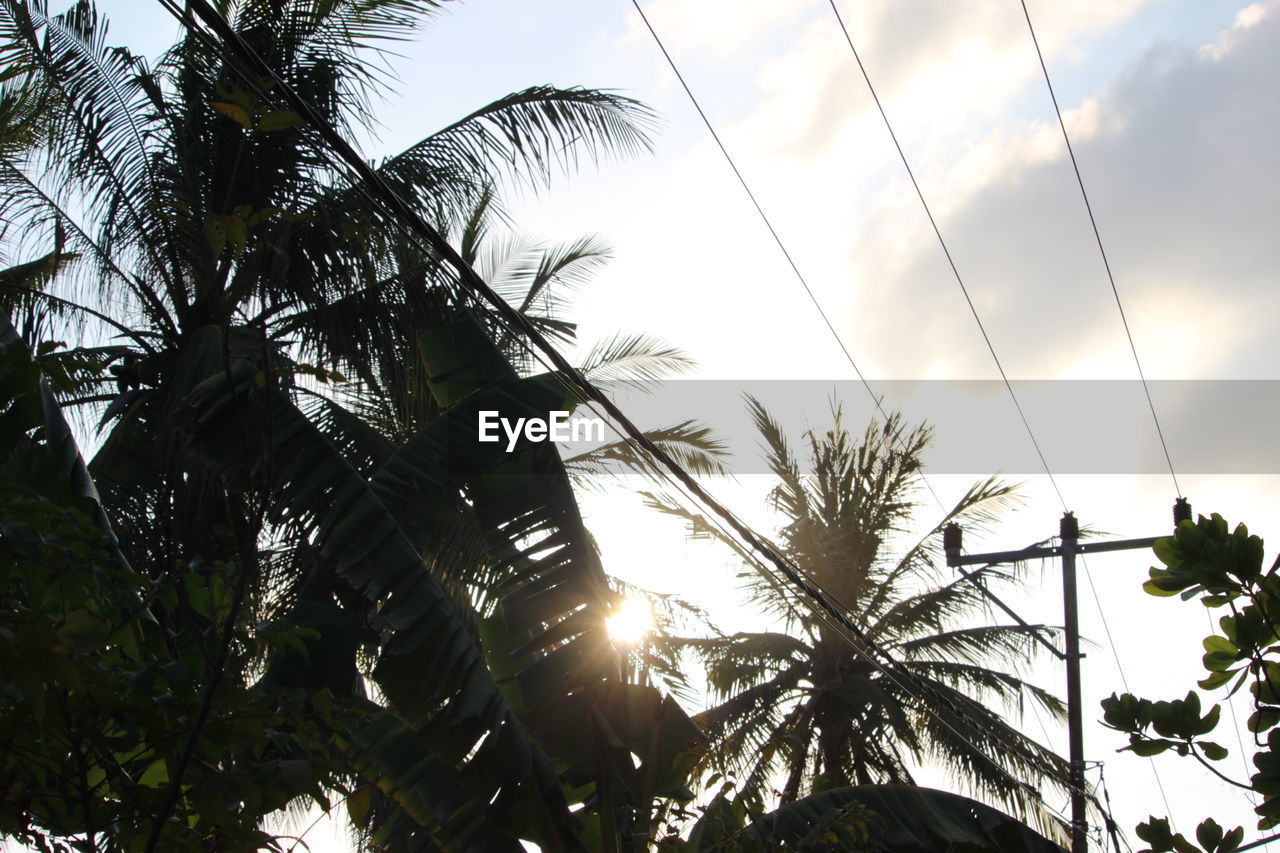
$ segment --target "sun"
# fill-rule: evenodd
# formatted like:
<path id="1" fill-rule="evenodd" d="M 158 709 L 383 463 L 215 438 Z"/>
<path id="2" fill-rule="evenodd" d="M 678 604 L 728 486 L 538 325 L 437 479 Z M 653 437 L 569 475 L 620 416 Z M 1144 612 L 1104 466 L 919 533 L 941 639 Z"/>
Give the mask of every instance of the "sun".
<path id="1" fill-rule="evenodd" d="M 606 626 L 610 636 L 614 641 L 626 645 L 635 645 L 654 629 L 655 621 L 651 605 L 647 598 L 639 597 L 625 597 L 606 620 Z"/>

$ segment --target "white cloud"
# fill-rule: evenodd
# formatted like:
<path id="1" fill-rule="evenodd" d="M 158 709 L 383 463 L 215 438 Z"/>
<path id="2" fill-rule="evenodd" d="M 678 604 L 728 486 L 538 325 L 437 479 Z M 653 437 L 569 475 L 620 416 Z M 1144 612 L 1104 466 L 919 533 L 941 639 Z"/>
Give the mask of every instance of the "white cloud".
<path id="1" fill-rule="evenodd" d="M 1273 153 L 1280 134 L 1280 112 L 1271 83 L 1280 75 L 1280 16 L 1250 6 L 1210 52 L 1171 45 L 1150 50 L 1094 101 L 1067 115 L 1078 159 L 1148 373 L 1167 376 L 1271 375 L 1275 355 L 1270 319 L 1280 305 L 1274 284 L 1280 253 L 1276 239 L 1276 195 L 1280 180 Z M 1123 371 L 1128 348 L 1057 128 L 1040 122 L 974 151 L 960 164 L 971 178 L 959 204 L 952 203 L 940 224 L 1003 360 L 1024 376 L 1059 375 L 1063 364 L 1096 364 L 1099 349 L 1113 353 L 1112 364 Z M 893 364 L 928 369 L 940 334 L 961 354 L 953 362 L 959 375 L 986 375 L 989 356 L 958 323 L 938 321 L 935 311 L 957 312 L 955 283 L 937 262 L 938 244 L 906 202 L 883 207 L 874 227 L 863 235 L 851 257 L 859 281 L 867 284 L 859 305 L 858 338 Z M 915 318 L 934 313 L 919 332 Z"/>
<path id="2" fill-rule="evenodd" d="M 702 0 L 693 4 L 687 0 L 653 0 L 642 4 L 646 15 L 665 41 L 669 35 L 673 47 L 678 43 L 682 53 L 723 62 L 741 56 L 802 16 L 801 6 L 793 0 L 782 2 L 775 0 Z M 628 30 L 624 40 L 646 42 L 651 38 L 640 17 L 633 12 L 628 17 Z M 811 7 L 816 4 L 811 0 L 806 6 Z"/>
<path id="3" fill-rule="evenodd" d="M 1230 28 L 1222 32 L 1215 41 L 1200 47 L 1198 54 L 1201 58 L 1218 60 L 1222 58 L 1233 46 L 1242 31 L 1247 30 L 1260 22 L 1267 16 L 1269 9 L 1268 3 L 1253 3 L 1238 12 Z"/>

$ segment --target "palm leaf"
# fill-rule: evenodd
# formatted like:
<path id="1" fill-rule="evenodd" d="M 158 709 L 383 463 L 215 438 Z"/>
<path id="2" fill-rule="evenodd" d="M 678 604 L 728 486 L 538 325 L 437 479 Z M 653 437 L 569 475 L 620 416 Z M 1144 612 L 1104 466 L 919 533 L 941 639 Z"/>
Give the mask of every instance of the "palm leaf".
<path id="1" fill-rule="evenodd" d="M 3 374 L 0 378 L 0 440 L 8 476 L 15 481 L 38 490 L 40 494 L 86 514 L 102 533 L 114 559 L 127 566 L 95 485 L 54 394 L 27 345 L 7 317 L 0 314 L 0 357 L 3 361 Z"/>
<path id="2" fill-rule="evenodd" d="M 580 367 L 582 374 L 594 382 L 614 382 L 631 384 L 644 388 L 657 381 L 690 372 L 696 368 L 696 362 L 682 350 L 665 344 L 650 335 L 619 335 L 595 344 L 585 357 Z"/>
<path id="3" fill-rule="evenodd" d="M 903 785 L 876 785 L 845 788 L 814 794 L 759 818 L 739 832 L 736 838 L 741 843 L 797 849 L 805 842 L 818 843 L 802 849 L 840 849 L 839 843 L 823 845 L 811 833 L 816 826 L 830 832 L 830 819 L 854 806 L 871 814 L 855 814 L 854 819 L 868 819 L 867 848 L 876 853 L 932 853 L 939 850 L 989 851 L 993 853 L 1065 853 L 1062 848 L 1010 817 L 982 803 L 942 791 Z"/>
<path id="4" fill-rule="evenodd" d="M 268 467 L 277 509 L 311 530 L 322 560 L 377 607 L 374 628 L 387 634 L 383 662 L 411 658 L 414 666 L 413 682 L 382 683 L 383 690 L 407 713 L 419 720 L 415 727 L 434 755 L 454 756 L 453 773 L 431 790 L 450 792 L 449 796 L 429 803 L 439 824 L 447 827 L 458 811 L 458 791 L 464 791 L 492 816 L 532 793 L 548 812 L 559 815 L 557 825 L 563 839 L 541 839 L 551 846 L 572 841 L 568 815 L 555 775 L 534 750 L 524 726 L 512 712 L 487 667 L 469 619 L 424 563 L 420 550 L 379 497 L 379 490 L 366 481 L 280 390 L 256 388 L 256 374 L 242 363 L 232 367 L 232 385 L 222 375 L 209 378 L 193 400 L 189 428 L 194 442 L 209 463 L 234 474 L 249 442 L 249 457 Z M 451 487 L 446 469 L 417 457 L 412 468 L 396 460 L 383 467 L 421 496 L 431 492 L 443 503 Z M 406 809 L 418 809 L 408 798 L 425 794 L 415 785 L 414 792 L 392 791 Z M 445 418 L 433 427 L 437 434 L 450 426 Z M 386 672 L 399 676 L 395 664 L 386 664 Z M 420 521 L 413 529 L 421 532 L 426 526 Z"/>
<path id="5" fill-rule="evenodd" d="M 645 435 L 688 471 L 701 475 L 726 475 L 728 470 L 724 460 L 729 453 L 723 441 L 715 437 L 711 429 L 694 421 L 685 421 L 672 426 L 646 430 Z M 648 455 L 637 450 L 630 441 L 621 439 L 566 458 L 565 465 L 575 483 L 587 487 L 603 487 L 624 474 L 640 474 L 653 479 L 657 478 Z"/>
<path id="6" fill-rule="evenodd" d="M 637 101 L 614 93 L 578 88 L 561 89 L 539 85 L 500 98 L 389 159 L 379 167 L 379 174 L 394 184 L 407 182 L 423 171 L 446 171 L 472 176 L 479 185 L 504 172 L 524 181 L 546 182 L 557 169 L 570 170 L 577 165 L 580 149 L 594 159 L 599 152 L 629 154 L 649 150 L 646 128 L 652 121 L 652 113 Z"/>

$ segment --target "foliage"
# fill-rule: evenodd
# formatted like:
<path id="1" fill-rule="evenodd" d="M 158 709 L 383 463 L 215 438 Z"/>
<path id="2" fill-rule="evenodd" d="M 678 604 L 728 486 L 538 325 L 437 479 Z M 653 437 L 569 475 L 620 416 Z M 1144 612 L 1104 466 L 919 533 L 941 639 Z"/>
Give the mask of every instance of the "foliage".
<path id="1" fill-rule="evenodd" d="M 252 849 L 279 845 L 257 826 L 262 814 L 304 795 L 328 807 L 337 795 L 376 848 L 514 851 L 525 838 L 550 851 L 644 843 L 654 800 L 684 799 L 702 733 L 668 697 L 630 677 L 603 624 L 617 601 L 574 500 L 571 473 L 550 446 L 521 445 L 513 455 L 475 440 L 477 410 L 533 418 L 577 404 L 555 375 L 533 376 L 520 339 L 458 294 L 440 260 L 404 239 L 318 150 L 298 114 L 278 109 L 265 82 L 243 80 L 202 32 L 189 33 L 154 65 L 106 42 L 106 26 L 88 0 L 57 16 L 40 0 L 0 0 L 0 59 L 36 93 L 43 118 L 30 122 L 17 107 L 0 161 L 0 207 L 8 242 L 34 259 L 1 280 L 5 305 L 29 312 L 23 331 L 87 324 L 118 339 L 63 359 L 62 390 L 99 405 L 105 438 L 90 467 L 72 465 L 76 517 L 41 487 L 6 502 L 13 594 L 11 722 L 37 732 L 50 721 L 37 687 L 81 716 L 40 744 L 45 752 L 5 769 L 5 830 L 41 844 L 131 849 Z M 580 156 L 644 148 L 648 110 L 607 91 L 534 87 L 499 99 L 375 166 L 383 179 L 477 257 L 496 178 L 509 173 L 542 181 Z M 373 62 L 439 5 L 431 0 L 220 3 L 238 34 L 341 133 L 371 123 L 370 104 L 384 82 Z M 538 328 L 567 340 L 573 327 L 556 317 L 553 287 L 594 266 L 604 249 L 590 239 L 494 267 L 489 276 Z M 586 364 L 595 377 L 649 380 L 683 357 L 640 336 L 600 346 Z M 717 446 L 699 426 L 679 423 L 661 437 L 704 471 L 716 470 Z M 848 804 L 819 817 L 814 844 L 857 835 L 857 814 Z M 620 444 L 574 462 L 579 473 L 638 462 Z M 38 441 L 10 453 L 16 467 L 41 471 Z M 46 419 L 43 441 L 65 453 L 70 432 Z M 58 586 L 29 561 L 89 580 Z M 389 404 L 383 424 L 361 420 L 369 404 Z M 59 412 L 51 392 L 41 390 L 41 416 Z"/>
<path id="2" fill-rule="evenodd" d="M 7 686 L 0 696 L 0 778 L 0 832 L 42 850 L 254 850 L 278 844 L 257 826 L 264 816 L 304 793 L 327 806 L 325 790 L 340 787 L 345 776 L 330 744 L 339 710 L 325 694 L 302 697 L 248 686 L 220 676 L 235 665 L 227 657 L 261 660 L 282 648 L 300 647 L 309 633 L 281 621 L 251 626 L 240 603 L 236 567 L 192 565 L 183 576 L 151 580 L 132 568 L 120 553 L 37 361 L 7 324 L 0 334 L 0 389 L 3 395 L 0 484 L 0 665 Z"/>
<path id="3" fill-rule="evenodd" d="M 263 696 L 318 697 L 356 715 L 324 741 L 351 779 L 324 776 L 325 786 L 349 793 L 348 812 L 377 845 L 395 849 L 515 850 L 525 837 L 547 850 L 580 850 L 595 825 L 623 831 L 642 802 L 680 786 L 668 737 L 659 755 L 626 739 L 656 730 L 657 721 L 613 719 L 604 697 L 633 694 L 602 626 L 616 600 L 577 509 L 568 474 L 552 448 L 521 446 L 514 455 L 476 441 L 477 406 L 530 417 L 573 406 L 555 377 L 522 377 L 521 342 L 498 332 L 492 314 L 464 303 L 438 259 L 406 243 L 311 142 L 299 116 L 275 109 L 261 81 L 245 81 L 201 32 L 190 32 L 154 65 L 106 42 L 106 27 L 89 1 L 54 16 L 40 0 L 0 0 L 0 59 L 35 81 L 50 108 L 49 133 L 0 152 L 0 211 L 19 250 L 40 244 L 46 267 L 79 256 L 61 270 L 59 294 L 10 275 L 4 304 L 39 306 L 41 319 L 109 326 L 122 340 L 84 353 L 109 371 L 76 375 L 79 399 L 99 403 L 105 438 L 90 467 L 121 552 L 149 585 L 179 590 L 174 604 L 149 608 L 172 658 L 208 657 L 213 669 L 190 669 L 221 689 L 261 688 Z M 496 178 L 507 171 L 542 181 L 579 157 L 644 148 L 648 110 L 630 99 L 601 91 L 536 87 L 505 96 L 376 165 L 382 179 L 441 226 L 469 227 L 490 203 Z M 221 6 L 238 32 L 322 117 L 342 131 L 370 124 L 369 104 L 384 82 L 376 68 L 388 39 L 407 39 L 436 2 L 252 1 Z M 593 781 L 563 781 L 576 765 L 539 741 L 550 733 L 535 712 L 571 695 L 603 697 L 578 709 L 601 735 Z M 515 271 L 522 312 L 567 336 L 573 327 L 549 317 L 549 284 L 591 264 L 601 250 L 588 240 Z M 388 389 L 404 371 L 420 382 L 422 410 L 381 434 L 330 387 L 348 375 L 372 389 Z M 182 794 L 203 772 L 230 771 L 199 750 L 230 700 L 210 688 L 195 715 L 173 717 L 191 729 L 185 759 L 169 769 L 168 790 Z M 233 592 L 234 610 L 211 657 L 194 640 L 216 620 L 189 600 L 191 574 Z M 186 815 L 180 795 L 151 809 L 148 847 Z M 288 645 L 247 650 L 262 623 L 297 625 Z M 666 708 L 667 724 L 696 736 L 678 708 Z M 625 784 L 595 793 L 591 786 L 613 773 Z M 644 358 L 646 347 L 634 342 L 611 355 Z M 469 576 L 486 596 L 474 602 L 462 594 Z M 655 349 L 649 364 L 672 358 Z"/>
<path id="4" fill-rule="evenodd" d="M 1012 818 L 984 804 L 950 793 L 921 787 L 889 784 L 837 788 L 804 797 L 766 813 L 751 795 L 728 797 L 728 785 L 713 799 L 684 839 L 672 835 L 659 841 L 658 850 L 673 853 L 749 853 L 772 850 L 829 853 L 836 851 L 865 851 L 869 853 L 930 853 L 937 850 L 1013 853 L 1061 853 L 1062 849 Z"/>
<path id="5" fill-rule="evenodd" d="M 1173 537 L 1158 540 L 1152 549 L 1164 567 L 1153 567 L 1143 589 L 1153 596 L 1198 599 L 1208 609 L 1229 611 L 1216 620 L 1220 630 L 1203 639 L 1205 676 L 1183 699 L 1153 702 L 1127 693 L 1103 700 L 1104 725 L 1128 734 L 1131 743 L 1124 749 L 1146 757 L 1169 751 L 1194 759 L 1224 781 L 1260 796 L 1258 829 L 1267 830 L 1280 825 L 1280 659 L 1280 559 L 1264 570 L 1264 541 L 1239 523 L 1232 531 L 1223 516 L 1181 521 Z M 1254 738 L 1253 766 L 1258 768 L 1247 783 L 1231 778 L 1217 766 L 1230 755 L 1227 747 L 1206 738 L 1219 726 L 1221 705 L 1215 703 L 1203 714 L 1202 697 L 1222 690 L 1229 697 L 1247 685 L 1254 706 L 1247 725 Z M 1156 851 L 1230 853 L 1242 843 L 1243 828 L 1224 831 L 1211 817 L 1198 826 L 1195 843 L 1171 831 L 1167 820 L 1152 818 L 1138 827 L 1138 835 Z"/>
<path id="6" fill-rule="evenodd" d="M 277 429 L 260 435 L 284 461 L 272 467 L 280 507 L 314 519 L 304 538 L 315 543 L 314 559 L 378 604 L 373 628 L 385 636 L 373 675 L 396 714 L 374 706 L 352 693 L 356 650 L 350 613 L 316 588 L 298 598 L 287 621 L 250 626 L 243 605 L 247 573 L 237 567 L 194 564 L 183 574 L 151 581 L 131 571 L 106 533 L 92 533 L 107 545 L 62 557 L 49 546 L 79 545 L 74 524 L 32 515 L 24 498 L 5 502 L 4 543 L 19 556 L 2 579 L 16 606 L 3 661 L 13 686 L 6 730 L 31 733 L 50 717 L 47 694 L 59 700 L 61 730 L 48 738 L 48 755 L 28 755 L 5 769 L 16 805 L 3 831 L 34 842 L 44 837 L 111 834 L 112 849 L 257 849 L 277 842 L 256 828 L 263 815 L 306 793 L 328 809 L 330 788 L 356 798 L 352 816 L 391 849 L 428 843 L 447 849 L 514 849 L 512 836 L 534 837 L 545 849 L 582 849 L 575 826 L 609 817 L 609 832 L 628 832 L 637 806 L 655 797 L 686 797 L 687 751 L 701 734 L 675 704 L 652 688 L 622 683 L 602 625 L 613 599 L 573 503 L 566 476 L 546 444 L 526 447 L 514 459 L 474 440 L 474 413 L 479 406 L 528 415 L 565 405 L 563 388 L 548 379 L 519 380 L 494 349 L 462 346 L 507 373 L 476 386 L 394 455 L 370 482 L 336 462 L 280 390 L 243 368 L 208 384 L 192 401 L 192 439 L 210 463 L 236 466 L 242 452 L 256 459 L 255 445 L 234 422 L 270 410 Z M 510 570 L 497 616 L 477 626 L 424 569 L 422 555 L 447 494 L 465 488 L 480 529 Z M 6 423 L 18 441 L 34 426 L 19 419 L 59 412 L 44 387 L 44 408 L 19 394 Z M 22 446 L 9 464 L 21 472 L 61 470 L 42 461 L 41 448 Z M 374 818 L 369 790 L 352 773 L 378 785 L 392 810 Z M 80 784 L 54 773 L 84 749 Z M 265 676 L 252 686 L 240 680 L 256 660 Z M 446 333 L 458 341 L 481 332 L 465 324 Z M 80 463 L 76 481 L 89 496 L 93 487 Z M 570 819 L 567 806 L 588 800 L 595 804 Z M 582 724 L 598 735 L 583 749 Z"/>
<path id="7" fill-rule="evenodd" d="M 943 582 L 934 543 L 943 525 L 960 519 L 979 526 L 1010 505 L 1012 488 L 993 480 L 975 484 L 932 530 L 896 554 L 891 549 L 907 536 L 913 512 L 912 491 L 920 480 L 920 457 L 930 437 L 927 428 L 908 429 L 897 415 L 855 437 L 843 427 L 838 409 L 831 429 L 807 434 L 809 468 L 804 471 L 774 417 L 754 399 L 749 404 L 777 482 L 770 500 L 783 517 L 778 546 L 809 578 L 828 592 L 874 639 L 901 661 L 901 672 L 891 673 L 870 663 L 870 651 L 820 620 L 792 588 L 757 568 L 748 555 L 702 518 L 656 496 L 652 504 L 687 521 L 693 534 L 722 539 L 746 561 L 746 591 L 759 611 L 782 622 L 782 630 L 689 640 L 685 644 L 706 662 L 709 685 L 721 703 L 695 718 L 712 736 L 698 767 L 703 774 L 718 769 L 739 774 L 745 791 L 763 789 L 782 777 L 781 802 L 851 784 L 913 783 L 909 762 L 932 760 L 951 770 L 959 780 L 1054 828 L 1055 822 L 1039 809 L 1040 793 L 1025 779 L 1063 780 L 1066 763 L 1001 717 L 1000 704 L 1017 705 L 1025 697 L 1060 716 L 1062 703 L 1017 675 L 1027 661 L 1030 633 L 1052 631 L 1044 626 L 974 624 L 973 615 L 984 610 L 979 589 L 962 578 Z M 992 565 L 974 573 L 981 584 L 1013 583 L 1017 576 Z"/>

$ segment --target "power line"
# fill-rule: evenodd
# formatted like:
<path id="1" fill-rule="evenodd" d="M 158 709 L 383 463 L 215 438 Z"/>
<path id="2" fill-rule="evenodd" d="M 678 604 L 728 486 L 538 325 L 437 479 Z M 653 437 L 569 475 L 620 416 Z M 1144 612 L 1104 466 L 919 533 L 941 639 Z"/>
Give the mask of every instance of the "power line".
<path id="1" fill-rule="evenodd" d="M 1027 417 L 1009 380 L 986 329 L 931 210 L 894 130 L 838 8 L 834 0 L 827 0 L 849 47 L 902 163 L 933 230 L 955 279 L 961 291 L 1003 382 L 1053 488 L 1065 508 L 1065 500 Z"/>
<path id="2" fill-rule="evenodd" d="M 1141 382 L 1151 415 L 1178 498 L 1183 497 L 1162 428 L 1128 320 L 1121 299 L 1095 216 L 1084 184 L 1079 166 L 1036 34 L 1025 0 L 1019 0 L 1057 118 L 1096 243 L 1124 329 Z"/>
<path id="3" fill-rule="evenodd" d="M 914 189 L 956 281 L 960 288 L 989 352 L 1052 486 L 1064 510 L 1067 508 L 1066 501 L 1025 413 L 1010 382 L 955 262 L 896 134 L 843 18 L 834 0 L 827 0 Z M 1127 682 L 1108 622 L 1086 561 L 1082 561 L 1083 569 L 1123 682 Z M 1162 797 L 1168 807 L 1163 784 L 1155 764 L 1152 760 L 1151 767 Z M 1175 476 L 1175 487 L 1181 497 Z M 1142 383 L 1146 389 L 1145 376 Z"/>
<path id="4" fill-rule="evenodd" d="M 1175 490 L 1179 498 L 1183 495 L 1141 361 L 1105 248 L 1074 149 L 1034 26 L 1026 0 L 1019 0 L 1021 8 L 1072 167 L 1073 171 L 1095 240 L 1141 383 L 1148 406 Z M 1235 708 L 1228 702 L 1242 759 L 1248 767 Z M 1086 563 L 1086 575 L 1100 615 L 1104 612 Z M 1167 812 L 1172 813 L 1162 783 L 1157 772 L 1156 779 Z M 1128 685 L 1113 642 L 1112 651 L 1126 689 Z M 1111 642 L 1109 629 L 1104 616 L 1103 623 Z M 1205 611 L 1212 627 L 1212 618 Z"/>
<path id="5" fill-rule="evenodd" d="M 406 219 L 417 236 L 423 237 L 454 266 L 460 280 L 472 297 L 488 303 L 499 312 L 501 320 L 520 330 L 529 340 L 520 343 L 542 351 L 533 353 L 540 361 L 544 355 L 555 364 L 562 382 L 571 377 L 577 386 L 574 390 L 587 396 L 587 404 L 598 403 L 622 426 L 629 438 L 665 469 L 664 475 L 697 496 L 697 500 L 715 512 L 750 548 L 774 566 L 813 603 L 819 606 L 818 616 L 830 625 L 829 616 L 864 645 L 882 655 L 900 675 L 921 685 L 916 677 L 902 668 L 887 651 L 862 631 L 819 585 L 808 580 L 771 545 L 710 496 L 683 469 L 629 422 L 623 414 L 571 365 L 518 313 L 493 293 L 475 273 L 428 224 L 410 210 L 324 121 L 271 71 L 270 67 L 202 0 L 191 0 L 190 5 L 239 55 L 274 82 L 288 104 L 305 117 L 353 171 L 367 181 L 371 190 L 393 204 L 392 219 Z M 921 699 L 845 634 L 852 647 L 912 697 Z M 925 710 L 987 760 L 993 759 L 926 705 Z M 159 1 L 191 29 L 199 29 L 171 0 Z M 942 697 L 943 703 L 980 731 L 985 728 Z M 1034 756 L 1024 756 L 1033 767 L 1040 764 Z"/>
<path id="6" fill-rule="evenodd" d="M 775 242 L 810 301 L 818 312 L 828 330 L 838 345 L 880 412 L 887 417 L 879 399 L 874 393 L 834 326 L 793 257 L 770 220 L 762 205 L 747 181 L 695 95 L 651 22 L 639 4 L 638 0 L 631 0 L 633 6 L 637 12 L 681 86 L 730 168 Z M 922 474 L 922 479 L 941 509 L 946 510 L 945 506 L 926 477 Z M 1036 448 L 1044 464 L 1044 458 L 1033 434 L 1031 440 L 1036 444 Z M 1007 377 L 1004 384 L 1009 387 Z M 1014 401 L 1016 406 L 1018 402 L 1015 396 Z M 1053 486 L 1057 491 L 1056 481 Z M 1022 408 L 1018 405 L 1020 415 Z M 1048 467 L 1046 462 L 1045 467 L 1048 473 Z M 1004 376 L 1003 368 L 1000 375 Z M 984 339 L 987 334 L 983 331 Z M 1023 419 L 1026 424 L 1025 414 Z M 948 261 L 950 256 L 948 252 Z M 979 324 L 981 329 L 981 320 Z M 997 358 L 997 367 L 999 362 Z M 1052 482 L 1052 473 L 1050 477 Z"/>
<path id="7" fill-rule="evenodd" d="M 889 416 L 884 410 L 881 400 L 874 392 L 807 280 L 766 213 L 763 207 L 730 153 L 657 32 L 637 0 L 631 0 L 632 4 L 730 168 L 816 311 L 880 413 L 887 420 Z M 938 506 L 945 512 L 946 508 L 927 478 L 922 473 L 922 479 Z"/>

